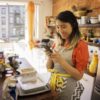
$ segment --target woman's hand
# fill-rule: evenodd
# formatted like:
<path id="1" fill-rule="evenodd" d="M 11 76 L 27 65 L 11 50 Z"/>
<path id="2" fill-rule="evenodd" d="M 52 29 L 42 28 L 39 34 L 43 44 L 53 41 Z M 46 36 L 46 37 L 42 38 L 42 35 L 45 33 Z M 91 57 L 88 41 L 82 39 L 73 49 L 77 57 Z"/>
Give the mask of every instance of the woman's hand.
<path id="1" fill-rule="evenodd" d="M 51 52 L 47 50 L 45 50 L 46 55 L 50 58 L 51 54 Z"/>
<path id="2" fill-rule="evenodd" d="M 58 53 L 60 52 L 58 52 L 54 50 L 55 51 L 51 54 L 50 58 L 51 56 L 51 58 L 54 62 L 58 62 L 60 64 L 66 60 Z"/>
<path id="3" fill-rule="evenodd" d="M 56 50 L 55 52 L 50 55 L 52 56 L 50 56 L 53 61 L 54 62 L 55 62 L 59 63 L 64 70 L 73 77 L 77 80 L 80 80 L 82 78 L 83 74 L 83 72 L 81 73 L 75 68 L 68 63 Z"/>

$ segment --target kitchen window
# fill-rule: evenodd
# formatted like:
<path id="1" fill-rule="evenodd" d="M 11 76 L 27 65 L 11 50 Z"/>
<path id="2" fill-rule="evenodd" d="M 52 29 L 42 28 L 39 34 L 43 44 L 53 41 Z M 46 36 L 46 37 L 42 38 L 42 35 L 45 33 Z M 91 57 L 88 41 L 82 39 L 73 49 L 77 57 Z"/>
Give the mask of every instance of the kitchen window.
<path id="1" fill-rule="evenodd" d="M 1 32 L 0 39 L 6 40 L 4 41 L 8 42 L 13 40 L 14 41 L 18 41 L 22 39 L 28 38 L 28 26 L 27 22 L 28 24 L 27 20 L 28 22 L 27 15 L 27 3 L 29 2 L 24 3 L 26 2 L 22 3 L 23 2 L 19 3 L 14 3 L 10 2 L 12 3 L 9 2 L 8 4 L 8 2 L 4 4 L 0 3 L 0 34 Z M 35 5 L 35 17 L 34 21 L 35 20 L 34 22 L 35 26 L 34 24 L 35 28 L 35 32 L 33 36 L 36 38 L 38 38 L 39 34 L 38 35 L 39 31 L 38 33 L 39 27 L 38 29 L 39 25 L 38 26 L 39 20 L 38 19 L 39 13 L 39 5 Z M 5 30 L 5 34 L 4 32 Z"/>
<path id="2" fill-rule="evenodd" d="M 0 5 L 0 32 L 2 35 L 0 37 L 1 39 L 6 40 L 13 40 L 11 39 L 15 40 L 18 40 L 24 38 L 25 38 L 25 5 L 15 5 L 7 4 L 5 5 Z M 4 29 L 5 26 L 5 30 Z M 3 32 L 5 31 L 5 33 Z"/>

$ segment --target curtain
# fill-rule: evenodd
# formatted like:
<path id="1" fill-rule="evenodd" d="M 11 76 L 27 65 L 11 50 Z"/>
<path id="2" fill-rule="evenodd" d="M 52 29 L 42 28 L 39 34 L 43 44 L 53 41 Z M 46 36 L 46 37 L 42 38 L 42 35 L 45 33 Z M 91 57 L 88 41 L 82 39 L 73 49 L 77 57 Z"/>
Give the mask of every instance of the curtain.
<path id="1" fill-rule="evenodd" d="M 33 37 L 34 31 L 34 23 L 35 9 L 35 5 L 33 1 L 29 1 L 28 4 L 28 26 L 29 40 L 29 46 L 31 50 L 35 45 L 35 41 Z"/>

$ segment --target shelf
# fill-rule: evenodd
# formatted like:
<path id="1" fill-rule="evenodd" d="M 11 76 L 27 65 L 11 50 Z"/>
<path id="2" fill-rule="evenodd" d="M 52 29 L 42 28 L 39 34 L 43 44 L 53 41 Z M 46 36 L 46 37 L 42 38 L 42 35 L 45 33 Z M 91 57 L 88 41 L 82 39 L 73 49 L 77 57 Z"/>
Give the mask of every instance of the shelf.
<path id="1" fill-rule="evenodd" d="M 88 45 L 99 47 L 100 47 L 100 44 L 92 43 L 93 42 L 88 42 Z"/>
<path id="2" fill-rule="evenodd" d="M 48 25 L 48 27 L 55 28 L 57 26 L 52 25 Z"/>
<path id="3" fill-rule="evenodd" d="M 100 23 L 98 24 L 87 24 L 79 25 L 80 28 L 91 27 L 89 28 L 94 27 L 92 28 L 96 27 L 94 28 L 99 27 L 100 27 Z"/>
<path id="4" fill-rule="evenodd" d="M 46 16 L 46 25 L 50 27 L 55 27 L 55 17 L 53 16 Z"/>
<path id="5" fill-rule="evenodd" d="M 92 28 L 90 27 L 95 28 L 96 28 L 100 27 L 100 24 L 82 24 L 84 25 L 79 25 L 80 28 Z M 54 27 L 55 27 L 55 25 L 49 25 L 47 26 Z"/>

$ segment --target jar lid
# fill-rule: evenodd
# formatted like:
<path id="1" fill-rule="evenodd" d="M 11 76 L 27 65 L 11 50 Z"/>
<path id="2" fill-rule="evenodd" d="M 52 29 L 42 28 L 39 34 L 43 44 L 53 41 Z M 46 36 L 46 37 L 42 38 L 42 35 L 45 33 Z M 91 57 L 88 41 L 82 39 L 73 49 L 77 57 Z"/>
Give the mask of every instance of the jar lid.
<path id="1" fill-rule="evenodd" d="M 9 68 L 5 68 L 5 70 L 12 70 L 12 68 L 10 66 Z"/>
<path id="2" fill-rule="evenodd" d="M 14 72 L 12 70 L 8 70 L 7 73 L 8 74 L 12 74 Z"/>
<path id="3" fill-rule="evenodd" d="M 12 74 L 6 74 L 6 77 L 8 77 L 12 76 Z"/>

